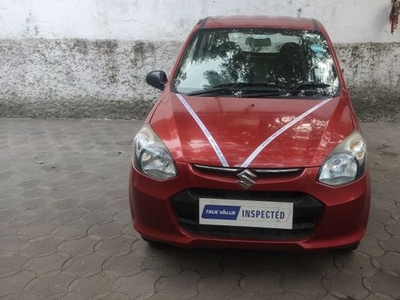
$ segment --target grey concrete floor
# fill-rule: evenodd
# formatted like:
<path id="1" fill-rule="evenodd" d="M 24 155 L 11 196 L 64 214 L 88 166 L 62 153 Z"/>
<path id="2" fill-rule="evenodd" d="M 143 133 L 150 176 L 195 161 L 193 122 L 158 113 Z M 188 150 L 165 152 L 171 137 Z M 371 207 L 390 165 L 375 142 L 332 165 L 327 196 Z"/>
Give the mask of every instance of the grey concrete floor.
<path id="1" fill-rule="evenodd" d="M 400 299 L 400 124 L 363 124 L 364 134 L 368 142 L 373 188 L 372 206 L 367 234 L 356 252 L 334 251 L 308 254 L 229 250 L 186 250 L 165 246 L 151 247 L 132 228 L 127 196 L 128 171 L 132 149 L 132 138 L 142 123 L 130 121 L 0 119 L 0 299 L 310 299 Z"/>

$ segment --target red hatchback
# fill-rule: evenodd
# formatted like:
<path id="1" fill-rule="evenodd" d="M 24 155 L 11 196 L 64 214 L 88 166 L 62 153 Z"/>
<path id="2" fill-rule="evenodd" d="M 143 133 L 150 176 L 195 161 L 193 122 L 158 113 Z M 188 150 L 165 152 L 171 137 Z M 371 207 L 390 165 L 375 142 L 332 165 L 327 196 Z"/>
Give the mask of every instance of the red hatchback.
<path id="1" fill-rule="evenodd" d="M 356 248 L 365 233 L 370 208 L 370 182 L 365 143 L 349 97 L 335 51 L 324 27 L 317 20 L 294 18 L 256 17 L 213 17 L 200 20 L 190 34 L 168 79 L 164 71 L 153 71 L 147 75 L 147 83 L 163 91 L 135 139 L 130 179 L 130 203 L 134 227 L 145 240 L 189 247 L 244 248 L 279 250 L 302 250 L 340 248 Z"/>

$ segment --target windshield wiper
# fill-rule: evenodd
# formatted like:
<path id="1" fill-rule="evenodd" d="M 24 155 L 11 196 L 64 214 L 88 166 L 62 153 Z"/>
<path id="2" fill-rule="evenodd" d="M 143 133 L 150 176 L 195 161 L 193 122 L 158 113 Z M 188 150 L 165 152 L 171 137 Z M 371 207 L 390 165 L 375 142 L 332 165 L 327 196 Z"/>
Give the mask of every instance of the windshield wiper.
<path id="1" fill-rule="evenodd" d="M 281 90 L 277 91 L 276 91 L 257 93 L 253 93 L 241 94 L 240 97 L 243 98 L 258 98 L 274 96 L 283 96 L 290 95 L 287 91 Z"/>
<path id="2" fill-rule="evenodd" d="M 216 93 L 225 92 L 233 95 L 235 91 L 239 90 L 247 92 L 238 94 L 239 97 L 244 98 L 254 98 L 261 97 L 289 95 L 294 92 L 300 92 L 304 90 L 313 90 L 319 88 L 327 88 L 331 86 L 331 85 L 325 83 L 321 83 L 309 82 L 300 83 L 291 87 L 285 87 L 284 85 L 273 83 L 238 83 L 227 83 L 214 86 L 208 89 L 193 91 L 187 94 L 190 96 L 212 94 Z M 253 93 L 248 93 L 247 91 L 253 91 Z M 247 89 L 249 88 L 257 88 L 255 89 Z M 261 88 L 269 88 L 267 89 L 259 89 Z"/>
<path id="3" fill-rule="evenodd" d="M 189 93 L 187 95 L 191 96 L 202 95 L 211 94 L 225 91 L 230 93 L 232 90 L 231 88 L 223 87 L 216 87 L 218 88 L 213 88 L 200 90 L 196 90 Z"/>
<path id="4" fill-rule="evenodd" d="M 272 83 L 260 83 L 242 82 L 238 82 L 236 83 L 230 83 L 222 84 L 214 86 L 214 88 L 223 87 L 244 88 L 253 87 L 273 87 L 283 89 L 285 88 L 285 86 L 280 84 Z"/>
<path id="5" fill-rule="evenodd" d="M 309 88 L 326 88 L 331 86 L 331 85 L 324 83 L 306 82 L 302 83 L 300 83 L 292 87 L 287 89 L 288 92 L 295 91 L 304 90 L 302 89 Z"/>
<path id="6" fill-rule="evenodd" d="M 304 82 L 293 86 L 287 89 L 288 94 L 296 95 L 296 93 L 298 97 L 321 96 L 333 96 L 334 92 L 330 89 L 327 89 L 332 86 L 330 84 L 322 83 L 308 82 Z"/>
<path id="7" fill-rule="evenodd" d="M 281 93 L 283 88 L 286 88 L 282 85 L 273 83 L 251 83 L 239 82 L 237 83 L 230 83 L 220 84 L 212 87 L 208 89 L 192 91 L 193 92 L 188 93 L 189 96 L 202 95 L 210 94 L 227 91 L 228 92 L 239 90 L 244 90 L 247 88 L 259 87 L 264 88 L 266 87 L 271 88 L 277 88 L 273 90 L 267 89 L 272 93 Z"/>

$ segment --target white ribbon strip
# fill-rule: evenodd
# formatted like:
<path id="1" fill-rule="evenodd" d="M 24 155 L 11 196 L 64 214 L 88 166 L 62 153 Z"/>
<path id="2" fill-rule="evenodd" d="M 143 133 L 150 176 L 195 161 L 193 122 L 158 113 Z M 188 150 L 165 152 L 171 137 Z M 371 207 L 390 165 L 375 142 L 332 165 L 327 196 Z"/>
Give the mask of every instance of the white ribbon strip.
<path id="1" fill-rule="evenodd" d="M 305 112 L 291 121 L 265 140 L 262 144 L 256 148 L 253 152 L 245 161 L 241 166 L 243 168 L 247 168 L 251 163 L 259 154 L 263 149 L 284 132 L 297 123 L 312 113 L 332 100 L 332 98 L 323 101 L 318 104 Z M 217 143 L 212 136 L 204 124 L 190 106 L 181 94 L 176 94 L 178 98 L 194 119 L 209 141 L 219 159 L 224 167 L 229 167 L 229 165 Z"/>
<path id="2" fill-rule="evenodd" d="M 264 148 L 280 135 L 295 124 L 307 116 L 327 103 L 332 100 L 332 98 L 324 100 L 317 105 L 313 107 L 301 115 L 294 119 L 276 132 L 267 139 L 257 148 L 254 151 L 246 160 L 241 166 L 243 168 L 247 168 L 250 164 L 258 155 Z"/>
<path id="3" fill-rule="evenodd" d="M 181 94 L 176 94 L 178 98 L 191 115 L 194 119 L 207 138 L 214 150 L 221 163 L 224 167 L 229 167 L 229 165 L 217 143 L 212 136 L 204 124 L 190 106 Z"/>

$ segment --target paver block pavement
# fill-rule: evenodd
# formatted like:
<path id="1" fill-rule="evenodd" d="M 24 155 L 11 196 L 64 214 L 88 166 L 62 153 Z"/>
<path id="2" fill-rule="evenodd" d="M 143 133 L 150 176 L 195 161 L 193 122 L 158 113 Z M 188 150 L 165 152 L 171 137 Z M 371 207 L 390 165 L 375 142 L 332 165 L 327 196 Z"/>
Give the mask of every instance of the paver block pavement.
<path id="1" fill-rule="evenodd" d="M 264 251 L 179 249 L 166 245 L 150 246 L 133 230 L 128 201 L 128 174 L 134 136 L 141 126 L 140 121 L 5 119 L 0 119 L 0 299 L 58 299 L 62 300 L 99 299 L 119 300 L 140 299 L 280 299 L 400 299 L 400 124 L 363 124 L 363 131 L 368 144 L 373 196 L 367 233 L 357 250 L 351 253 L 340 251 L 330 251 L 314 253 L 281 253 Z"/>

